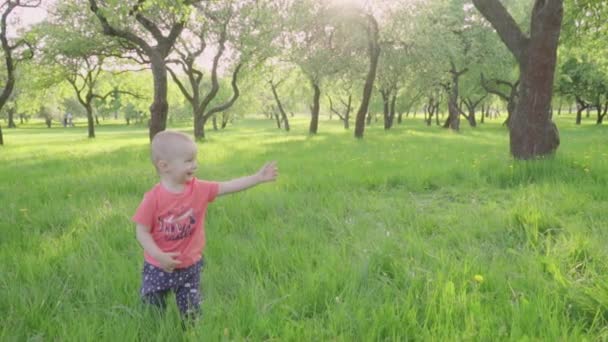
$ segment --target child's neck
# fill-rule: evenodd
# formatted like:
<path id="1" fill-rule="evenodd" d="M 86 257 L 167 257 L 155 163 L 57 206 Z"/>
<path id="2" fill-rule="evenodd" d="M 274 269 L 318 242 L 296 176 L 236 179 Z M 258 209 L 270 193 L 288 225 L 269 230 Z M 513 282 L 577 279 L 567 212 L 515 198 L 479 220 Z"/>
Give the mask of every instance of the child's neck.
<path id="1" fill-rule="evenodd" d="M 160 181 L 163 187 L 170 192 L 175 193 L 182 193 L 185 187 L 185 184 L 181 183 L 177 183 L 167 178 L 161 177 Z"/>

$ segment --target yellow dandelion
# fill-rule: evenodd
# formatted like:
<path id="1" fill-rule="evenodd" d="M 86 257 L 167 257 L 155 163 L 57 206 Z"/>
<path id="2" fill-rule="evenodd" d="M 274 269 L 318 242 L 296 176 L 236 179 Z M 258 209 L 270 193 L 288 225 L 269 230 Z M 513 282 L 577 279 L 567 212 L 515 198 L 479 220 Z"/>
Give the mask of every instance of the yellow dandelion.
<path id="1" fill-rule="evenodd" d="M 473 280 L 478 283 L 483 283 L 484 279 L 485 278 L 481 275 L 479 274 L 475 274 L 477 275 L 474 275 Z"/>

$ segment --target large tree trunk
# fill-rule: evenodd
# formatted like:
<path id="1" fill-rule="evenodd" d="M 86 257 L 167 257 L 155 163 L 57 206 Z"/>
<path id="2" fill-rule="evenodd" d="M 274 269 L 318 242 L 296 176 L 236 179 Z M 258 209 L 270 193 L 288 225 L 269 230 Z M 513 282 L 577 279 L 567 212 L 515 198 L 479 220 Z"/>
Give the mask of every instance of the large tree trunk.
<path id="1" fill-rule="evenodd" d="M 156 134 L 166 129 L 166 123 L 168 110 L 167 93 L 167 73 L 164 59 L 160 56 L 151 57 L 151 66 L 154 82 L 154 89 L 153 102 L 150 108 L 151 117 L 150 120 L 149 137 L 151 141 Z"/>
<path id="2" fill-rule="evenodd" d="M 3 134 L 1 124 L 0 126 L 0 146 L 4 145 L 3 140 Z"/>
<path id="3" fill-rule="evenodd" d="M 313 102 L 312 106 L 310 107 L 311 111 L 311 119 L 309 129 L 309 134 L 316 134 L 318 130 L 318 124 L 320 108 L 320 96 L 321 92 L 318 84 L 313 82 L 312 85 L 314 91 Z"/>
<path id="4" fill-rule="evenodd" d="M 475 6 L 493 26 L 519 63 L 521 83 L 519 89 L 519 99 L 513 116 L 510 123 L 510 144 L 511 154 L 517 159 L 526 159 L 553 154 L 559 145 L 559 136 L 557 128 L 550 118 L 550 107 L 551 103 L 558 44 L 563 14 L 563 0 L 536 0 L 532 11 L 530 37 L 525 36 L 499 0 L 472 0 Z"/>
<path id="5" fill-rule="evenodd" d="M 354 136 L 357 138 L 363 138 L 365 126 L 365 120 L 371 98 L 373 86 L 376 76 L 377 67 L 380 53 L 378 24 L 375 18 L 371 14 L 367 16 L 368 20 L 367 34 L 368 36 L 368 47 L 369 67 L 364 87 L 362 99 L 361 103 L 356 115 L 355 128 Z"/>

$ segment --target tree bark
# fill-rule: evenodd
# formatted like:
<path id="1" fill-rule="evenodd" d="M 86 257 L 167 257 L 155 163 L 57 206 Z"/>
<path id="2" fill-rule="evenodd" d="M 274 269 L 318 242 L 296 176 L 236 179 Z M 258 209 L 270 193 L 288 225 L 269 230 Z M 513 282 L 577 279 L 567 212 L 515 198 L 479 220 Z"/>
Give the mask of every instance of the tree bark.
<path id="1" fill-rule="evenodd" d="M 281 116 L 281 120 L 283 121 L 284 127 L 286 131 L 290 131 L 289 121 L 285 111 L 278 95 L 277 91 L 276 86 L 272 80 L 270 81 L 269 81 L 273 95 L 274 98 L 277 104 L 278 109 Z M 281 128 L 280 122 L 277 115 L 277 122 L 279 126 L 278 128 Z"/>
<path id="2" fill-rule="evenodd" d="M 602 111 L 602 107 L 601 103 L 598 103 L 597 108 L 597 119 L 596 124 L 602 124 L 605 117 L 608 111 L 608 103 L 607 101 L 604 107 L 603 114 Z"/>
<path id="3" fill-rule="evenodd" d="M 15 123 L 14 118 L 15 111 L 14 107 L 10 107 L 7 112 L 8 116 L 8 128 L 15 128 L 17 127 Z"/>
<path id="4" fill-rule="evenodd" d="M 8 16 L 17 5 L 19 3 L 12 2 L 8 2 L 7 7 L 2 15 L 0 23 L 0 40 L 3 52 L 4 52 L 4 57 L 6 68 L 6 83 L 0 95 L 0 111 L 8 100 L 14 88 L 15 82 L 15 77 L 14 73 L 15 69 L 15 64 L 12 55 L 13 48 L 10 46 L 7 37 L 7 24 Z M 3 145 L 3 139 L 2 130 L 0 130 L 0 145 Z"/>
<path id="5" fill-rule="evenodd" d="M 391 90 L 386 89 L 382 89 L 378 92 L 380 92 L 383 102 L 383 109 L 384 125 L 384 129 L 388 131 L 391 127 L 390 120 L 390 102 Z"/>
<path id="6" fill-rule="evenodd" d="M 310 108 L 311 112 L 311 119 L 309 129 L 309 134 L 314 135 L 312 134 L 317 134 L 318 128 L 318 124 L 320 108 L 320 96 L 321 92 L 318 84 L 311 80 L 311 84 L 313 88 L 314 92 L 313 99 L 313 103 Z"/>
<path id="7" fill-rule="evenodd" d="M 87 115 L 88 129 L 88 138 L 95 138 L 95 125 L 93 113 L 93 110 L 89 102 L 85 107 Z"/>
<path id="8" fill-rule="evenodd" d="M 449 115 L 443 128 L 450 128 L 455 131 L 459 131 L 460 117 L 460 110 L 458 106 L 459 90 L 459 77 L 468 71 L 468 68 L 458 71 L 454 62 L 450 59 L 450 73 L 452 77 L 451 83 L 443 85 L 449 97 L 448 100 L 448 111 Z"/>
<path id="9" fill-rule="evenodd" d="M 368 45 L 369 68 L 364 86 L 362 100 L 356 116 L 354 136 L 357 138 L 363 138 L 365 126 L 365 120 L 371 97 L 373 86 L 376 76 L 377 67 L 380 53 L 379 38 L 379 30 L 377 20 L 370 14 L 367 15 L 368 23 L 367 31 Z"/>
<path id="10" fill-rule="evenodd" d="M 510 123 L 510 149 L 513 156 L 518 159 L 530 159 L 554 154 L 559 145 L 559 135 L 556 125 L 551 121 L 549 109 L 551 104 L 553 83 L 556 61 L 558 44 L 563 14 L 563 0 L 536 0 L 532 11 L 530 37 L 525 36 L 499 0 L 472 0 L 475 6 L 492 25 L 502 40 L 518 61 L 520 72 L 519 100 Z"/>
<path id="11" fill-rule="evenodd" d="M 347 104 L 345 104 L 346 110 L 344 117 L 344 127 L 345 129 L 349 129 L 350 113 L 352 108 L 351 103 L 352 105 L 352 95 L 349 95 Z"/>
<path id="12" fill-rule="evenodd" d="M 582 112 L 587 109 L 589 108 L 589 104 L 582 100 L 579 96 L 575 96 L 576 105 L 577 109 L 576 118 L 576 125 L 580 125 L 582 121 Z"/>
<path id="13" fill-rule="evenodd" d="M 153 102 L 150 107 L 151 119 L 150 117 L 149 139 L 152 140 L 156 134 L 166 129 L 166 123 L 168 111 L 167 92 L 167 76 L 166 65 L 163 57 L 156 53 L 150 53 L 151 68 L 153 76 L 154 89 L 153 94 Z"/>
<path id="14" fill-rule="evenodd" d="M 394 122 L 395 114 L 396 96 L 395 92 L 392 96 L 389 111 L 389 129 L 392 128 Z"/>

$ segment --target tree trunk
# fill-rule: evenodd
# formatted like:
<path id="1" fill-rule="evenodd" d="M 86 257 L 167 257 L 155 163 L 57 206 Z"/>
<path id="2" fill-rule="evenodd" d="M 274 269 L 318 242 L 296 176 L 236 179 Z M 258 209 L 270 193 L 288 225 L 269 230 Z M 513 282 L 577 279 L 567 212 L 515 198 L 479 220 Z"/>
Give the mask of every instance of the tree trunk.
<path id="1" fill-rule="evenodd" d="M 378 61 L 380 53 L 380 47 L 378 42 L 379 38 L 379 32 L 377 20 L 370 14 L 367 15 L 368 21 L 367 33 L 368 37 L 368 47 L 369 67 L 365 82 L 361 104 L 356 115 L 355 129 L 354 136 L 357 138 L 363 138 L 365 126 L 365 118 L 368 111 L 369 104 L 371 97 L 373 86 L 376 76 Z"/>
<path id="2" fill-rule="evenodd" d="M 606 115 L 608 111 L 608 101 L 605 106 L 602 115 L 602 105 L 599 103 L 598 102 L 597 109 L 597 119 L 596 124 L 598 124 L 598 125 L 603 123 L 603 120 Z"/>
<path id="3" fill-rule="evenodd" d="M 582 120 L 582 113 L 585 109 L 584 107 L 580 107 L 577 111 L 576 121 L 576 125 L 580 125 Z"/>
<path id="4" fill-rule="evenodd" d="M 396 95 L 397 94 L 393 94 L 390 105 L 389 112 L 389 124 L 388 129 L 392 128 L 394 122 L 395 114 Z"/>
<path id="5" fill-rule="evenodd" d="M 214 131 L 218 131 L 218 128 L 216 115 L 213 115 L 212 117 L 212 121 L 213 129 Z"/>
<path id="6" fill-rule="evenodd" d="M 477 127 L 476 116 L 475 108 L 473 107 L 471 108 L 469 108 L 469 114 L 467 118 L 469 123 L 471 127 Z"/>
<path id="7" fill-rule="evenodd" d="M 309 134 L 316 134 L 318 130 L 318 125 L 320 106 L 320 96 L 321 92 L 318 84 L 313 82 L 312 84 L 314 92 L 313 103 L 311 107 L 310 106 L 311 112 L 311 119 L 309 129 Z"/>
<path id="8" fill-rule="evenodd" d="M 275 110 L 273 110 L 274 114 L 275 121 L 278 129 L 280 129 L 282 128 L 280 116 L 279 112 Z"/>
<path id="9" fill-rule="evenodd" d="M 434 107 L 435 122 L 438 127 L 440 125 L 439 118 L 439 102 L 437 102 Z"/>
<path id="10" fill-rule="evenodd" d="M 551 121 L 549 111 L 552 98 L 552 92 L 558 44 L 563 14 L 563 0 L 536 0 L 532 11 L 530 37 L 525 36 L 507 11 L 498 0 L 473 0 L 474 5 L 489 21 L 518 61 L 520 73 L 519 99 L 513 116 L 510 122 L 510 149 L 513 156 L 518 159 L 529 159 L 553 154 L 559 145 L 559 135 L 556 125 Z"/>
<path id="11" fill-rule="evenodd" d="M 87 115 L 88 129 L 88 138 L 95 138 L 95 124 L 93 114 L 93 110 L 90 104 L 90 103 L 85 106 L 85 107 Z"/>
<path id="12" fill-rule="evenodd" d="M 4 145 L 3 138 L 3 134 L 1 124 L 0 127 L 0 146 L 3 146 Z"/>
<path id="13" fill-rule="evenodd" d="M 347 107 L 346 110 L 344 118 L 344 127 L 345 129 L 349 129 L 350 112 L 351 112 L 352 95 L 349 95 L 348 100 L 346 107 Z"/>
<path id="14" fill-rule="evenodd" d="M 231 115 L 227 113 L 223 113 L 222 116 L 221 129 L 225 129 L 227 125 L 230 120 Z"/>
<path id="15" fill-rule="evenodd" d="M 389 117 L 390 115 L 390 106 L 389 102 L 390 96 L 390 91 L 388 90 L 380 90 L 381 95 L 383 102 L 383 109 L 384 125 L 384 129 L 386 130 L 390 129 Z"/>
<path id="16" fill-rule="evenodd" d="M 154 89 L 153 102 L 150 108 L 151 117 L 150 119 L 149 138 L 151 142 L 153 138 L 157 133 L 165 130 L 168 110 L 167 93 L 167 72 L 164 59 L 160 56 L 150 56 L 151 66 L 154 82 Z"/>
<path id="17" fill-rule="evenodd" d="M 203 139 L 205 135 L 204 134 L 204 125 L 206 121 L 202 112 L 199 105 L 198 98 L 194 98 L 196 99 L 191 103 L 193 108 L 194 118 L 194 135 L 196 140 Z"/>
<path id="18" fill-rule="evenodd" d="M 460 117 L 460 111 L 458 105 L 459 89 L 459 77 L 469 70 L 466 68 L 460 71 L 457 70 L 454 62 L 452 60 L 450 61 L 451 67 L 450 72 L 452 76 L 451 84 L 443 85 L 449 95 L 448 102 L 448 111 L 449 115 L 443 128 L 450 128 L 455 131 L 459 131 Z"/>
<path id="19" fill-rule="evenodd" d="M 17 127 L 14 121 L 14 115 L 15 111 L 14 107 L 8 110 L 8 128 L 15 128 Z"/>
<path id="20" fill-rule="evenodd" d="M 289 121 L 286 113 L 281 102 L 276 89 L 276 86 L 272 81 L 268 83 L 270 83 L 272 92 L 274 97 L 277 104 L 278 109 L 286 131 L 290 131 Z M 279 127 L 277 128 L 281 128 L 279 122 Z"/>

